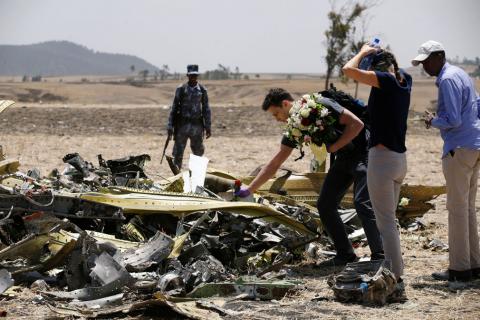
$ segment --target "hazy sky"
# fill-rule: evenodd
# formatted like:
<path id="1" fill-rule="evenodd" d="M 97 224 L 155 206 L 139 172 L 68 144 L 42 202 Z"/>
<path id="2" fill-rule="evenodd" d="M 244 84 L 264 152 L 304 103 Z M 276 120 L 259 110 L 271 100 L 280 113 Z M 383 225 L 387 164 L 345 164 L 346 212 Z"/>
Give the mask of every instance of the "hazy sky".
<path id="1" fill-rule="evenodd" d="M 330 8 L 330 2 L 326 0 L 201 0 L 18 0 L 0 0 L 0 44 L 29 44 L 52 40 L 68 40 L 98 51 L 136 55 L 158 66 L 167 63 L 172 71 L 184 72 L 187 63 L 199 63 L 201 71 L 213 69 L 220 63 L 233 68 L 238 65 L 241 72 L 305 72 L 316 73 L 325 71 L 324 57 L 326 52 L 324 33 L 328 26 L 327 14 Z M 480 0 L 382 0 L 378 6 L 370 10 L 366 34 L 369 38 L 374 35 L 379 35 L 384 44 L 390 45 L 401 66 L 410 66 L 410 60 L 422 42 L 432 39 L 442 42 L 446 48 L 447 56 L 472 57 L 480 56 Z"/>

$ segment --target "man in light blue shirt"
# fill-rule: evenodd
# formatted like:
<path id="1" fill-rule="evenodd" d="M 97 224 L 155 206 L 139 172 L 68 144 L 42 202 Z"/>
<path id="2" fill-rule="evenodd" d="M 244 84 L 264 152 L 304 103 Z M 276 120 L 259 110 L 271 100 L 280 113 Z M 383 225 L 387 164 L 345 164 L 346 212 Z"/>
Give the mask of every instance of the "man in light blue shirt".
<path id="1" fill-rule="evenodd" d="M 461 69 L 446 62 L 444 46 L 436 41 L 431 40 L 421 45 L 418 51 L 419 55 L 411 61 L 414 66 L 422 64 L 425 71 L 431 76 L 437 76 L 436 84 L 439 89 L 437 110 L 436 115 L 427 111 L 425 121 L 427 128 L 431 126 L 439 129 L 444 143 L 442 158 L 442 167 L 447 187 L 447 200 L 449 239 L 449 269 L 445 272 L 438 272 L 431 275 L 437 280 L 448 280 L 450 286 L 455 281 L 468 281 L 474 278 L 480 278 L 480 246 L 477 227 L 475 204 L 477 189 L 478 174 L 480 166 L 480 122 L 478 110 L 479 102 L 472 79 Z"/>

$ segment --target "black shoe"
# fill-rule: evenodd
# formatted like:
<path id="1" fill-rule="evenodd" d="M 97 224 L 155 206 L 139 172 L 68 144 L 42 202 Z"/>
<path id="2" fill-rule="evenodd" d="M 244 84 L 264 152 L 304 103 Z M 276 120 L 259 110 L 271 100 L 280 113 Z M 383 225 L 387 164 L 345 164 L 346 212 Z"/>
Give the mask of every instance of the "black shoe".
<path id="1" fill-rule="evenodd" d="M 451 282 L 455 281 L 466 282 L 471 280 L 472 278 L 472 270 L 460 271 L 450 270 L 449 268 L 449 270 L 442 272 L 438 272 L 432 273 L 432 277 L 436 280 L 445 281 L 451 281 Z"/>
<path id="2" fill-rule="evenodd" d="M 326 260 L 325 260 L 316 264 L 316 267 L 321 268 L 336 268 L 334 269 L 340 268 L 344 268 L 347 263 L 354 262 L 358 261 L 358 257 L 355 255 L 353 255 L 347 258 L 339 256 L 336 256 L 330 259 Z"/>
<path id="3" fill-rule="evenodd" d="M 475 268 L 471 269 L 472 278 L 475 279 L 480 279 L 480 266 L 479 268 Z"/>
<path id="4" fill-rule="evenodd" d="M 441 272 L 435 272 L 430 275 L 433 277 L 433 279 L 441 281 L 448 281 L 449 279 L 449 274 L 448 269 L 447 271 Z"/>

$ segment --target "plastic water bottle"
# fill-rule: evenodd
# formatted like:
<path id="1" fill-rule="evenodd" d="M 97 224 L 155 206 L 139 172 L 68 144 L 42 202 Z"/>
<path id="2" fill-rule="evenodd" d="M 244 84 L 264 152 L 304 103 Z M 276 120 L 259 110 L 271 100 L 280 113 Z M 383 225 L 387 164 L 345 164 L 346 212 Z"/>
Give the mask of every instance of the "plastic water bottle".
<path id="1" fill-rule="evenodd" d="M 362 293 L 366 293 L 368 290 L 368 284 L 364 282 L 363 281 L 360 285 L 360 287 L 359 287 L 362 292 Z"/>
<path id="2" fill-rule="evenodd" d="M 360 285 L 360 287 L 359 287 L 362 293 L 365 294 L 368 290 L 368 284 L 364 282 L 363 281 Z"/>
<path id="3" fill-rule="evenodd" d="M 372 63 L 376 53 L 371 53 L 363 58 L 360 62 L 359 65 L 359 69 L 366 70 L 368 70 L 370 67 Z M 375 36 L 369 44 L 372 47 L 374 47 L 378 49 L 380 48 L 380 39 L 376 37 Z"/>

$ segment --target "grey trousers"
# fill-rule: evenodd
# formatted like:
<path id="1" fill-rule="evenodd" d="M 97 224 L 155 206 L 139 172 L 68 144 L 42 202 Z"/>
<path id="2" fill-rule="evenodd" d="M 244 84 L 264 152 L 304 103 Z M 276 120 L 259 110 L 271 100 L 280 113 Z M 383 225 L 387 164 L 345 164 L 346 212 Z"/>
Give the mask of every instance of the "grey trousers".
<path id="1" fill-rule="evenodd" d="M 407 171 L 406 153 L 399 153 L 377 147 L 373 147 L 369 151 L 367 178 L 368 189 L 378 228 L 382 238 L 385 255 L 385 259 L 391 263 L 392 271 L 397 278 L 402 277 L 404 267 L 400 243 L 400 235 L 397 228 L 396 217 L 396 210 L 398 203 L 401 185 Z"/>
<path id="2" fill-rule="evenodd" d="M 174 160 L 175 165 L 180 169 L 182 168 L 183 157 L 186 146 L 188 139 L 190 139 L 190 146 L 193 154 L 199 156 L 203 156 L 205 148 L 203 143 L 204 129 L 203 124 L 195 123 L 190 123 L 189 122 L 181 124 L 175 134 L 175 142 L 172 153 Z"/>
<path id="3" fill-rule="evenodd" d="M 448 232 L 449 254 L 449 269 L 456 271 L 464 271 L 480 267 L 480 256 L 479 239 L 475 204 L 477 189 L 478 174 L 480 166 L 480 151 L 461 148 L 454 149 L 454 154 L 448 154 L 442 160 L 442 165 L 447 187 Z"/>

